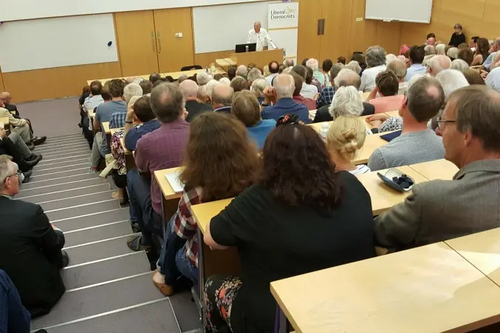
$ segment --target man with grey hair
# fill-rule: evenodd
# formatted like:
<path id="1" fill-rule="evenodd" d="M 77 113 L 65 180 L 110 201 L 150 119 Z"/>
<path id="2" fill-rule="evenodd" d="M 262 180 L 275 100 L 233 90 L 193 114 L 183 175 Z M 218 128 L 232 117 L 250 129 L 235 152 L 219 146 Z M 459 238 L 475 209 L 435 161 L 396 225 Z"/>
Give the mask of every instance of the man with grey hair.
<path id="1" fill-rule="evenodd" d="M 154 175 L 154 171 L 181 166 L 189 135 L 189 123 L 185 121 L 185 102 L 181 91 L 177 84 L 171 83 L 162 83 L 153 89 L 150 98 L 150 105 L 157 118 L 161 123 L 161 127 L 153 132 L 146 134 L 137 143 L 135 153 L 135 162 L 138 170 L 133 169 L 128 172 L 127 179 L 127 185 L 130 201 L 136 214 L 138 224 L 142 235 L 131 236 L 127 241 L 128 247 L 135 251 L 146 250 L 152 266 L 155 267 L 158 256 L 153 245 L 153 235 L 163 237 L 162 226 L 164 222 L 162 218 L 161 190 Z M 150 182 L 144 179 L 139 172 L 150 173 Z"/>
<path id="2" fill-rule="evenodd" d="M 256 43 L 256 51 L 261 51 L 265 48 L 271 47 L 272 49 L 276 48 L 268 33 L 266 29 L 262 28 L 261 22 L 258 21 L 254 23 L 254 28 L 249 31 L 247 41 L 248 44 L 252 43 Z"/>
<path id="3" fill-rule="evenodd" d="M 444 103 L 448 102 L 449 98 L 453 92 L 459 89 L 464 87 L 469 86 L 469 84 L 463 73 L 457 70 L 453 69 L 448 69 L 442 71 L 436 75 L 436 79 L 437 79 L 443 89 L 444 93 Z"/>
<path id="4" fill-rule="evenodd" d="M 459 170 L 451 180 L 434 180 L 414 185 L 412 192 L 403 203 L 395 206 L 386 213 L 377 217 L 375 221 L 375 240 L 378 245 L 399 250 L 434 243 L 500 227 L 500 213 L 498 206 L 500 195 L 498 188 L 500 181 L 500 130 L 498 125 L 500 121 L 500 94 L 484 86 L 476 85 L 457 90 L 452 94 L 439 121 L 438 134 L 442 135 L 442 141 L 444 145 L 444 158 L 457 166 Z"/>
<path id="5" fill-rule="evenodd" d="M 426 127 L 429 120 L 437 115 L 444 102 L 444 93 L 440 84 L 435 78 L 423 76 L 411 83 L 407 93 L 399 110 L 399 114 L 402 118 L 403 125 L 401 135 L 385 146 L 376 149 L 372 154 L 368 163 L 368 167 L 373 171 L 407 165 L 415 164 L 435 160 L 442 158 L 444 152 L 441 138 L 435 135 L 434 131 Z"/>
<path id="6" fill-rule="evenodd" d="M 240 65 L 236 70 L 236 76 L 239 76 L 246 79 L 248 74 L 248 70 L 247 66 L 243 65 Z"/>
<path id="7" fill-rule="evenodd" d="M 136 100 L 143 95 L 143 91 L 141 86 L 136 83 L 131 83 L 126 85 L 123 91 L 123 97 L 127 106 L 130 107 L 131 102 L 135 103 L 133 97 Z M 114 112 L 111 116 L 109 123 L 109 129 L 124 127 L 127 113 L 126 111 L 120 110 L 121 111 Z"/>
<path id="8" fill-rule="evenodd" d="M 282 116 L 293 113 L 297 115 L 302 122 L 306 123 L 310 123 L 308 108 L 305 105 L 297 103 L 293 100 L 293 94 L 295 90 L 295 79 L 289 74 L 281 74 L 274 79 L 274 87 L 269 87 L 264 90 L 265 101 L 261 104 L 264 108 L 262 112 L 262 119 L 273 119 L 277 121 Z"/>
<path id="9" fill-rule="evenodd" d="M 62 231 L 52 225 L 40 205 L 20 200 L 14 200 L 14 196 L 19 192 L 19 183 L 18 166 L 3 154 L 0 159 L 0 266 L 13 280 L 21 298 L 23 304 L 31 314 L 33 318 L 49 313 L 51 309 L 64 294 L 65 288 L 59 270 L 68 265 L 69 259 L 66 252 L 61 250 L 66 242 Z"/>
<path id="10" fill-rule="evenodd" d="M 289 67 L 293 67 L 295 65 L 294 60 L 293 58 L 288 58 L 286 59 L 285 59 L 283 63 L 287 68 Z"/>
<path id="11" fill-rule="evenodd" d="M 356 88 L 352 86 L 345 86 L 338 89 L 329 108 L 329 112 L 333 120 L 341 116 L 360 116 L 363 111 L 363 105 L 360 94 Z"/>
<path id="12" fill-rule="evenodd" d="M 203 86 L 207 84 L 208 82 L 212 80 L 212 76 L 208 75 L 207 73 L 202 71 L 202 72 L 197 73 L 196 78 L 197 82 L 199 86 Z"/>
<path id="13" fill-rule="evenodd" d="M 494 41 L 489 51 L 490 54 L 489 55 L 485 61 L 484 60 L 483 67 L 488 71 L 490 71 L 490 67 L 492 63 L 494 58 L 498 51 L 500 51 L 500 37 L 497 37 Z"/>
<path id="14" fill-rule="evenodd" d="M 408 87 L 408 83 L 404 80 L 407 74 L 407 68 L 406 63 L 400 60 L 396 60 L 391 62 L 391 63 L 387 65 L 387 70 L 393 72 L 396 76 L 398 80 L 399 84 L 398 95 L 403 94 L 407 91 Z"/>
<path id="15" fill-rule="evenodd" d="M 186 116 L 186 121 L 190 123 L 196 117 L 200 114 L 209 111 L 214 111 L 208 104 L 198 102 L 198 96 L 199 86 L 195 81 L 191 80 L 186 80 L 179 84 L 179 88 L 183 95 L 185 102 L 185 108 L 188 113 L 187 118 Z"/>
<path id="16" fill-rule="evenodd" d="M 213 87 L 212 94 L 212 106 L 215 112 L 220 112 L 231 113 L 231 108 L 232 100 L 234 92 L 233 88 L 229 86 L 221 84 L 219 84 Z"/>
<path id="17" fill-rule="evenodd" d="M 249 86 L 251 86 L 254 81 L 258 79 L 264 78 L 261 72 L 258 68 L 252 68 L 248 73 L 247 78 L 248 83 L 249 81 Z"/>
<path id="18" fill-rule="evenodd" d="M 450 69 L 451 65 L 451 61 L 449 57 L 445 55 L 436 55 L 427 61 L 427 73 L 430 75 L 435 77 L 438 74 L 442 71 L 448 69 Z"/>
<path id="19" fill-rule="evenodd" d="M 363 71 L 363 75 L 361 79 L 361 84 L 359 90 L 363 92 L 368 92 L 373 90 L 376 86 L 375 80 L 378 74 L 386 70 L 386 53 L 385 49 L 379 46 L 372 46 L 367 49 L 366 54 L 366 61 L 368 68 Z"/>

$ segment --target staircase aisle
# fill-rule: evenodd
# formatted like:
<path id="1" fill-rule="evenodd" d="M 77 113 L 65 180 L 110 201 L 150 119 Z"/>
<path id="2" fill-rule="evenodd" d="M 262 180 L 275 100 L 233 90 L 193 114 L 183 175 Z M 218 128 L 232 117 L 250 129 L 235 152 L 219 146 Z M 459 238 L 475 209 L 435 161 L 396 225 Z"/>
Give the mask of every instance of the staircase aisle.
<path id="1" fill-rule="evenodd" d="M 66 241 L 65 248 L 70 258 L 69 266 L 61 271 L 67 291 L 62 298 L 49 314 L 32 321 L 32 330 L 44 328 L 50 333 L 83 333 L 182 332 L 172 309 L 171 299 L 163 296 L 154 286 L 151 280 L 152 275 L 145 252 L 133 252 L 126 246 L 126 238 L 133 234 L 129 221 L 128 208 L 121 208 L 118 201 L 111 197 L 112 189 L 109 182 L 99 177 L 97 173 L 89 173 L 89 163 L 90 151 L 85 140 L 80 133 L 66 136 L 48 139 L 44 145 L 37 147 L 36 151 L 43 154 L 43 159 L 33 171 L 33 175 L 29 183 L 23 185 L 17 199 L 40 204 L 52 223 L 64 231 Z M 179 301 L 186 305 L 186 299 Z M 35 271 L 32 278 L 36 278 Z"/>

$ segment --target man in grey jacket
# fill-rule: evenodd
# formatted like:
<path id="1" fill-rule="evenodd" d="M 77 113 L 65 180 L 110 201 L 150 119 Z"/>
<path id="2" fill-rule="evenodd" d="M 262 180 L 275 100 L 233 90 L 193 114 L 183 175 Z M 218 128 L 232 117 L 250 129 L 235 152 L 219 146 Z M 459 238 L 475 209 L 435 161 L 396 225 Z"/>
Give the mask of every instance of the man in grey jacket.
<path id="1" fill-rule="evenodd" d="M 500 227 L 500 126 L 500 94 L 484 86 L 477 85 L 460 89 L 452 94 L 442 116 L 438 121 L 438 134 L 442 136 L 445 149 L 445 158 L 455 164 L 460 170 L 451 181 L 443 180 L 436 180 L 414 185 L 412 194 L 402 203 L 376 218 L 376 243 L 382 246 L 399 250 L 423 245 Z"/>

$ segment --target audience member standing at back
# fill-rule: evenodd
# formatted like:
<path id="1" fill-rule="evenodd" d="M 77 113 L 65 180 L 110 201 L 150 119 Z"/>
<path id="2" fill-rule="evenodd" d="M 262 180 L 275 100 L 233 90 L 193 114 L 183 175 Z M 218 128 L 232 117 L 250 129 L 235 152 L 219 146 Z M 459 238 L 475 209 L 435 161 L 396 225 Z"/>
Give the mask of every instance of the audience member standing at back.
<path id="1" fill-rule="evenodd" d="M 129 171 L 127 176 L 129 197 L 134 209 L 142 235 L 130 237 L 126 243 L 133 251 L 148 250 L 150 261 L 155 262 L 158 254 L 154 250 L 152 239 L 153 233 L 162 237 L 161 198 L 161 191 L 154 175 L 154 171 L 180 166 L 186 147 L 189 134 L 189 125 L 184 118 L 185 104 L 182 93 L 176 84 L 163 83 L 153 89 L 150 99 L 151 107 L 157 118 L 161 123 L 161 127 L 153 132 L 144 135 L 137 143 L 135 153 L 135 160 L 137 168 Z M 143 179 L 138 170 L 149 173 L 151 178 L 150 182 Z"/>
<path id="2" fill-rule="evenodd" d="M 375 80 L 378 74 L 386 70 L 386 54 L 385 49 L 379 46 L 373 46 L 368 48 L 366 52 L 366 62 L 369 68 L 365 69 L 361 78 L 361 84 L 359 90 L 363 92 L 367 92 L 371 91 L 376 87 Z"/>
<path id="3" fill-rule="evenodd" d="M 413 76 L 417 74 L 425 74 L 427 70 L 425 66 L 422 65 L 425 55 L 425 51 L 423 47 L 419 46 L 413 46 L 410 50 L 410 61 L 411 65 L 410 66 L 407 70 L 406 81 L 410 81 Z"/>

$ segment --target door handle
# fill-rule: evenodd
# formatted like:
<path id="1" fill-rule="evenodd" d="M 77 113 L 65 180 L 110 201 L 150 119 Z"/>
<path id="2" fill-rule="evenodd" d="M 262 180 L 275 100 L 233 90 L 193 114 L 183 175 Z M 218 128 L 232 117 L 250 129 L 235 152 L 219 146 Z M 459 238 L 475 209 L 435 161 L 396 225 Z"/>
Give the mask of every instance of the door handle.
<path id="1" fill-rule="evenodd" d="M 154 33 L 155 32 L 151 31 L 151 35 L 152 45 L 153 52 L 156 52 L 155 46 L 155 42 Z"/>
<path id="2" fill-rule="evenodd" d="M 160 32 L 158 31 L 157 30 L 156 34 L 158 46 L 158 51 L 160 54 L 162 50 L 161 43 Z"/>
<path id="3" fill-rule="evenodd" d="M 325 33 L 325 19 L 321 19 L 321 35 L 324 35 Z"/>
<path id="4" fill-rule="evenodd" d="M 320 36 L 321 34 L 321 28 L 322 20 L 320 19 L 318 19 L 317 26 L 317 35 Z"/>

